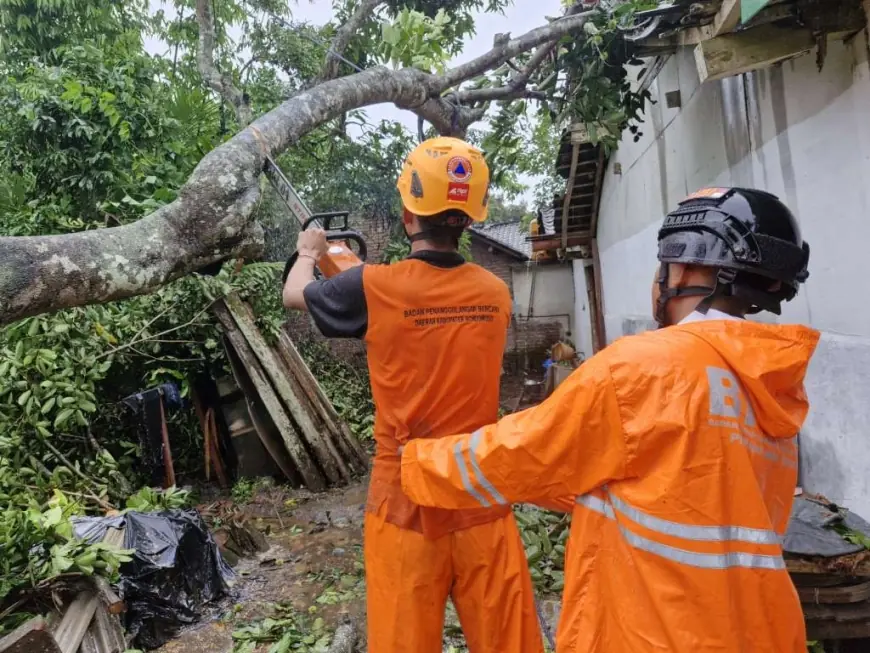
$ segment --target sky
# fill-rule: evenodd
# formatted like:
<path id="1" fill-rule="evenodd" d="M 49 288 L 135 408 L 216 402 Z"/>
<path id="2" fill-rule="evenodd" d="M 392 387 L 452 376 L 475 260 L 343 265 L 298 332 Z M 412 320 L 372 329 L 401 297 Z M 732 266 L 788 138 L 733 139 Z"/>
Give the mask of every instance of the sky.
<path id="1" fill-rule="evenodd" d="M 514 36 L 518 36 L 535 27 L 546 23 L 546 17 L 556 17 L 564 12 L 560 0 L 514 0 L 512 5 L 505 9 L 504 14 L 492 14 L 479 11 L 475 17 L 476 34 L 466 42 L 463 52 L 450 64 L 457 65 L 481 55 L 491 49 L 494 36 L 499 33 L 510 33 Z M 308 22 L 318 25 L 325 24 L 333 17 L 332 0 L 298 0 L 292 10 L 293 19 L 300 22 Z M 383 119 L 399 121 L 415 134 L 417 129 L 417 116 L 411 112 L 401 110 L 390 104 L 380 104 L 365 108 L 370 121 L 376 123 Z M 165 52 L 165 44 L 150 38 L 146 43 L 146 49 L 154 54 Z M 172 2 L 154 1 L 151 10 L 163 9 L 169 17 L 175 14 Z M 526 177 L 521 180 L 530 186 L 534 183 L 534 179 Z M 531 189 L 524 196 L 526 200 L 531 200 Z M 244 53 L 239 54 L 244 59 Z"/>

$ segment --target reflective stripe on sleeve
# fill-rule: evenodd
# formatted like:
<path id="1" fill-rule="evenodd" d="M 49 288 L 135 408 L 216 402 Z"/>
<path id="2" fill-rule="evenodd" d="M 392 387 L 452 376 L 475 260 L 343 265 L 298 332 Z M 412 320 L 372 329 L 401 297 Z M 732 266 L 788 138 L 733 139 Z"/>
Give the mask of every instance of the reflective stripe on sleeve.
<path id="1" fill-rule="evenodd" d="M 477 449 L 480 443 L 481 435 L 481 430 L 479 429 L 472 434 L 470 442 L 470 449 L 469 456 L 476 479 L 480 485 L 484 488 L 497 503 L 501 505 L 507 505 L 507 501 L 502 496 L 484 475 L 479 465 L 477 457 Z"/>
<path id="2" fill-rule="evenodd" d="M 462 451 L 462 440 L 454 446 L 453 454 L 459 469 L 463 485 L 466 491 L 472 496 L 484 507 L 490 507 L 491 503 L 482 495 L 474 487 L 471 482 L 466 464 L 463 458 Z"/>

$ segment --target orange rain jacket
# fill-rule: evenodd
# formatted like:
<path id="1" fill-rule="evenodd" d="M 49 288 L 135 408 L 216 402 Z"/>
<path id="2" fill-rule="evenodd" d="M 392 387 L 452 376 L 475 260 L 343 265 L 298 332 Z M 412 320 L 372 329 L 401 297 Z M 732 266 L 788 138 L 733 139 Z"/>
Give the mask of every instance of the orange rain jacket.
<path id="1" fill-rule="evenodd" d="M 544 403 L 469 434 L 431 441 L 411 440 L 403 453 L 402 478 L 405 494 L 421 505 L 459 508 L 524 501 L 573 502 L 572 528 L 566 554 L 566 581 L 556 649 L 560 653 L 806 653 L 805 632 L 800 604 L 782 558 L 781 539 L 787 528 L 797 475 L 796 436 L 809 410 L 802 382 L 819 334 L 809 328 L 719 320 L 690 323 L 619 340 L 585 363 Z"/>

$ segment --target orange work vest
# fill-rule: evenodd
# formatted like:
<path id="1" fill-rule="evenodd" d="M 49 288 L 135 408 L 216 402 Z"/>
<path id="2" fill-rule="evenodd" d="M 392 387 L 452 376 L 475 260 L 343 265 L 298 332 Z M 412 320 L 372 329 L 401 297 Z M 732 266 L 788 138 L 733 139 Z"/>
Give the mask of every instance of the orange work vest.
<path id="1" fill-rule="evenodd" d="M 557 653 L 806 653 L 805 630 L 800 603 L 783 559 L 781 541 L 788 526 L 798 469 L 796 437 L 809 409 L 802 382 L 820 334 L 806 327 L 715 320 L 684 324 L 619 340 L 583 364 L 543 404 L 471 433 L 434 442 L 411 442 L 402 455 L 403 488 L 417 504 L 461 508 L 477 505 L 481 495 L 504 505 L 524 501 L 573 506 L 572 527 L 566 550 L 565 585 L 557 642 Z"/>
<path id="2" fill-rule="evenodd" d="M 421 260 L 410 259 L 391 265 L 366 265 L 362 275 L 368 314 L 368 326 L 365 338 L 375 410 L 374 436 L 377 444 L 366 510 L 375 513 L 385 504 L 385 520 L 399 527 L 419 531 L 432 540 L 448 533 L 499 519 L 511 511 L 509 506 L 455 511 L 415 506 L 402 492 L 398 448 L 412 438 L 437 438 L 478 428 L 496 420 L 498 415 L 501 370 L 512 306 L 507 284 L 477 265 L 466 263 L 450 268 L 437 267 Z"/>

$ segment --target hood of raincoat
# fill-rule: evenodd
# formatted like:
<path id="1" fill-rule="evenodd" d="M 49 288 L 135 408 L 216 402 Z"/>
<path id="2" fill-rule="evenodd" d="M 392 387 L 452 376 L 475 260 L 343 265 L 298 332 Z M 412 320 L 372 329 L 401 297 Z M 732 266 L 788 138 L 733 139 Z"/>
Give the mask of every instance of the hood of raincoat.
<path id="1" fill-rule="evenodd" d="M 760 428 L 768 437 L 793 438 L 803 425 L 809 406 L 804 386 L 806 372 L 820 336 L 818 331 L 802 325 L 773 325 L 741 320 L 713 320 L 683 324 L 671 328 L 687 331 L 701 338 L 721 355 L 737 376 L 751 403 Z"/>

